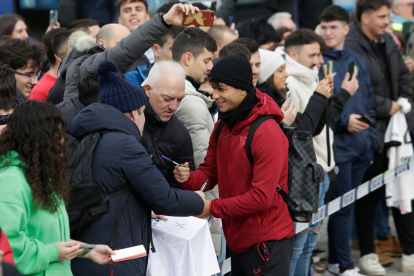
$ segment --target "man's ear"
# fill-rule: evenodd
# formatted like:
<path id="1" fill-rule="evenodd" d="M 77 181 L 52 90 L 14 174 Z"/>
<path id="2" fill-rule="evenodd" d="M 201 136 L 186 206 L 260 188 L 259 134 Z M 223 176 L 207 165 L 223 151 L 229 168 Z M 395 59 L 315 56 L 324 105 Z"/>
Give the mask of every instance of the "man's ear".
<path id="1" fill-rule="evenodd" d="M 102 46 L 106 49 L 107 49 L 107 47 L 106 42 L 102 39 L 100 39 L 96 42 Z"/>
<path id="2" fill-rule="evenodd" d="M 56 58 L 57 63 L 61 63 L 63 61 L 55 54 L 54 53 L 55 60 Z"/>
<path id="3" fill-rule="evenodd" d="M 144 87 L 145 92 L 147 97 L 149 98 L 151 94 L 152 87 L 148 84 L 147 83 Z"/>
<path id="4" fill-rule="evenodd" d="M 361 23 L 366 24 L 370 23 L 369 22 L 369 15 L 367 13 L 363 13 L 361 16 Z"/>
<path id="5" fill-rule="evenodd" d="M 160 58 L 159 57 L 159 51 L 161 47 L 159 46 L 161 45 L 155 44 L 151 47 L 154 53 L 154 57 Z"/>
<path id="6" fill-rule="evenodd" d="M 187 66 L 191 66 L 191 65 L 193 61 L 194 57 L 190 52 L 187 52 L 183 55 L 182 60 L 183 64 L 185 64 Z"/>
<path id="7" fill-rule="evenodd" d="M 345 32 L 345 36 L 349 33 L 349 29 L 350 29 L 348 24 L 347 23 L 344 27 Z"/>
<path id="8" fill-rule="evenodd" d="M 288 54 L 289 56 L 296 61 L 298 60 L 298 54 L 296 50 L 292 49 L 288 52 Z"/>

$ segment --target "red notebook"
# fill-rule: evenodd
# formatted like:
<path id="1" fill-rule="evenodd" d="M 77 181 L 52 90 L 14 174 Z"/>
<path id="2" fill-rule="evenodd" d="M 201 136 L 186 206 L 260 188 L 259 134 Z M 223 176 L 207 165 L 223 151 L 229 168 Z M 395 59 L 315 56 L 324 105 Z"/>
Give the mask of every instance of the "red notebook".
<path id="1" fill-rule="evenodd" d="M 136 246 L 119 250 L 113 251 L 117 254 L 115 255 L 111 255 L 112 261 L 115 263 L 138 258 L 143 257 L 145 257 L 147 254 L 145 247 L 142 245 L 138 245 L 140 246 Z"/>

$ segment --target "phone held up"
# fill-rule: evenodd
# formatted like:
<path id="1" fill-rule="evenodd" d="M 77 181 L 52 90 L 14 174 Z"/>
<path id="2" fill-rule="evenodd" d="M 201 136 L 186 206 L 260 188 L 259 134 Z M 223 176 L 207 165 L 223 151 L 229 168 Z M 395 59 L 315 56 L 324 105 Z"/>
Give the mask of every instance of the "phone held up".
<path id="1" fill-rule="evenodd" d="M 286 109 L 286 111 L 289 107 L 291 102 L 292 96 L 292 91 L 289 90 L 286 95 L 286 100 L 288 103 Z"/>
<path id="2" fill-rule="evenodd" d="M 195 26 L 213 26 L 214 20 L 214 13 L 215 12 L 206 10 L 207 11 L 200 11 L 193 14 L 184 15 L 183 21 L 183 25 L 186 26 L 192 25 Z"/>
<path id="3" fill-rule="evenodd" d="M 49 25 L 50 26 L 55 26 L 55 22 L 58 22 L 58 10 L 50 10 Z"/>

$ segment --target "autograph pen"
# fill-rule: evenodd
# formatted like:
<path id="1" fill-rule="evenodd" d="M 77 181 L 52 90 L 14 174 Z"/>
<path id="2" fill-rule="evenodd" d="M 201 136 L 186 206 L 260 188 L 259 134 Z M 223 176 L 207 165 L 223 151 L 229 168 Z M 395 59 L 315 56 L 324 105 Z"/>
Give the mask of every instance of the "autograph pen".
<path id="1" fill-rule="evenodd" d="M 162 158 L 174 164 L 175 165 L 179 166 L 184 167 L 184 165 L 178 163 L 163 155 L 161 155 Z M 194 173 L 192 172 L 194 171 L 190 170 L 191 173 Z"/>
<path id="2" fill-rule="evenodd" d="M 204 191 L 209 182 L 208 178 L 202 186 L 200 190 L 201 192 L 205 192 Z"/>

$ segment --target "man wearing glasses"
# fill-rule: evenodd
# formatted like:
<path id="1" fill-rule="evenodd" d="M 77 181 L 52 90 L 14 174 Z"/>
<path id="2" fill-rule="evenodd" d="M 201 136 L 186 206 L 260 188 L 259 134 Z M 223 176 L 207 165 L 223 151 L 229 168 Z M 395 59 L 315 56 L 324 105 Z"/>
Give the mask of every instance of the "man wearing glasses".
<path id="1" fill-rule="evenodd" d="M 31 43 L 27 41 L 18 39 L 13 39 L 7 36 L 5 36 L 0 38 L 0 63 L 4 63 L 9 65 L 15 71 L 16 87 L 17 88 L 16 103 L 17 104 L 24 100 L 28 97 L 34 86 L 38 84 L 38 78 L 40 74 L 40 69 L 41 63 L 45 58 L 45 54 L 46 50 L 44 45 L 40 43 Z"/>

